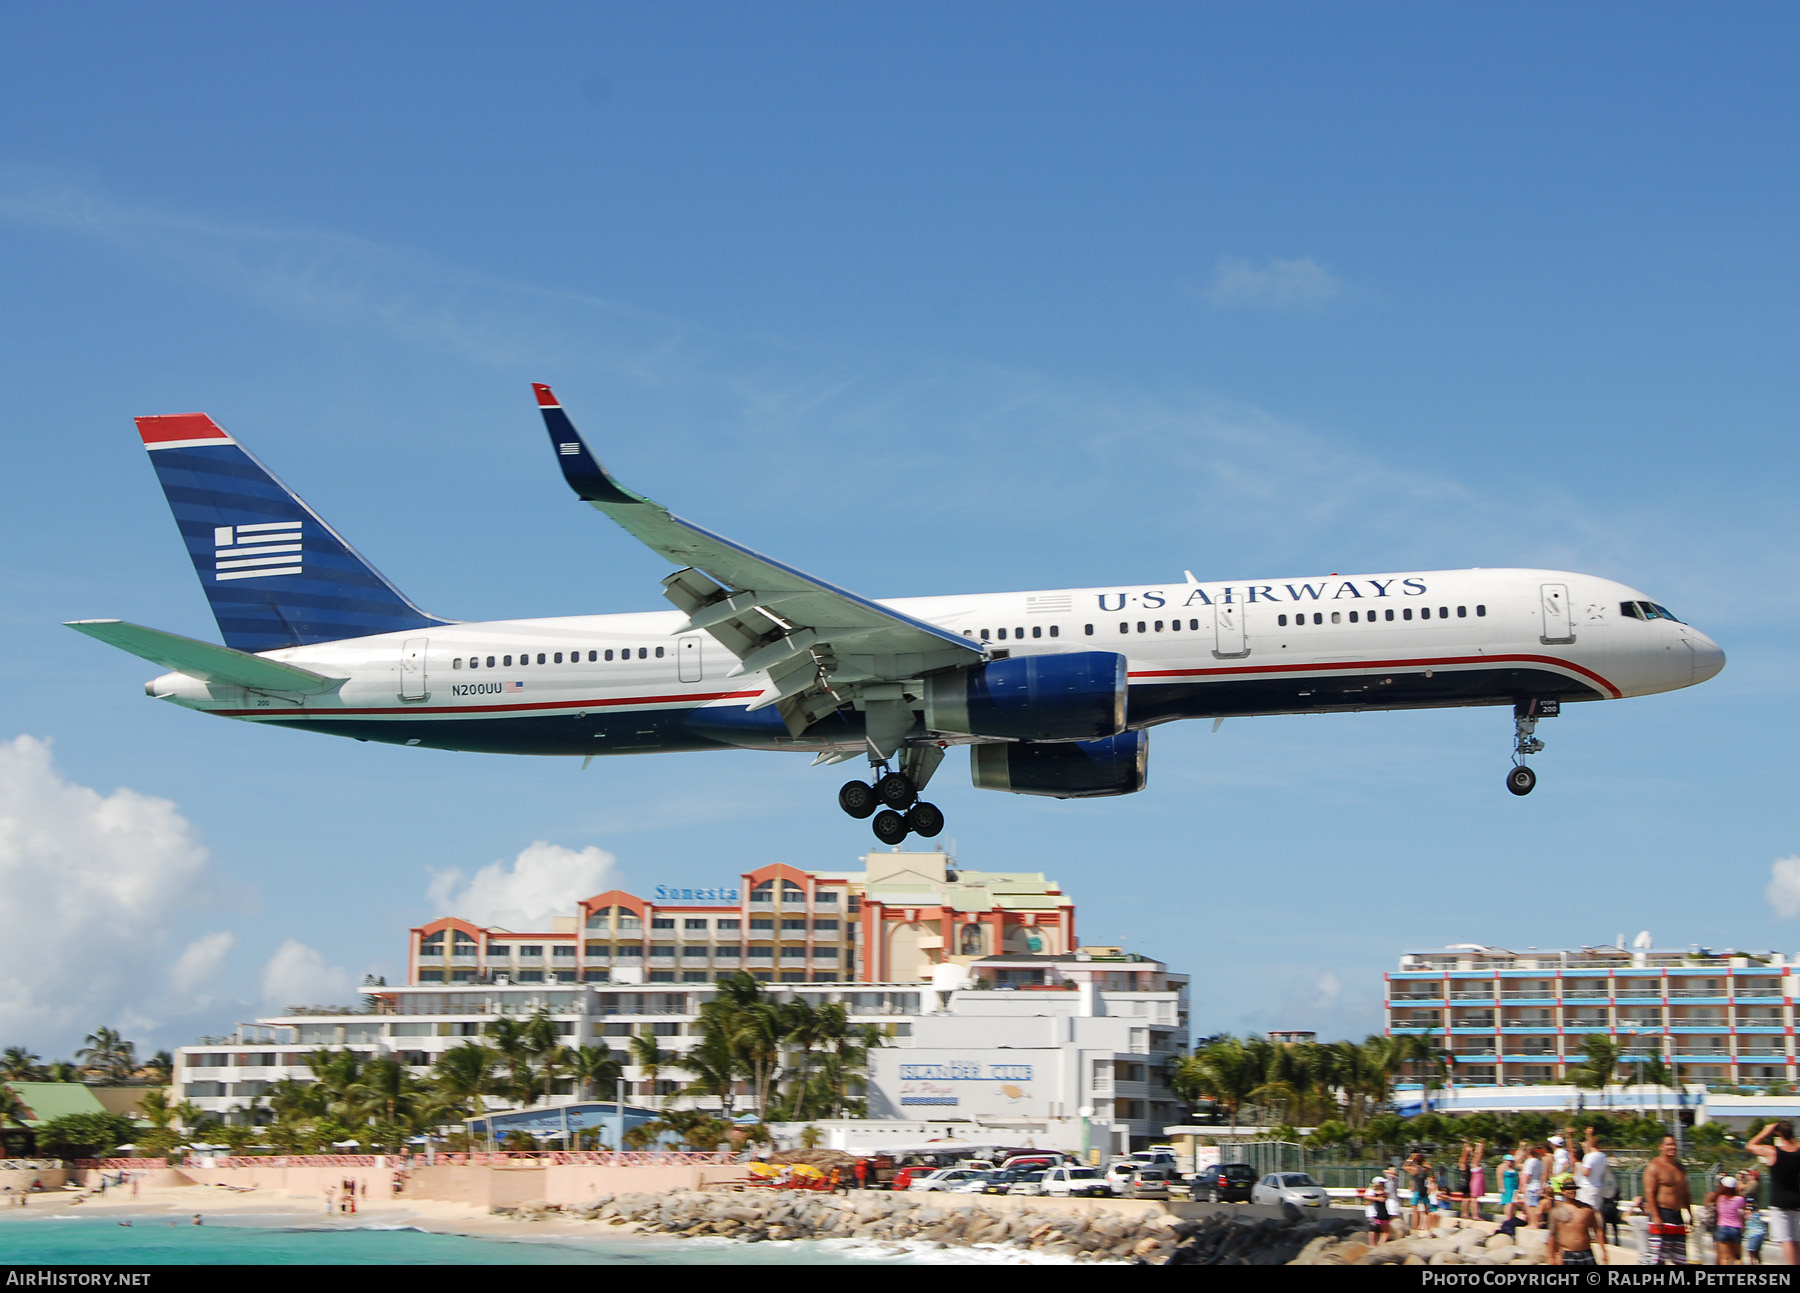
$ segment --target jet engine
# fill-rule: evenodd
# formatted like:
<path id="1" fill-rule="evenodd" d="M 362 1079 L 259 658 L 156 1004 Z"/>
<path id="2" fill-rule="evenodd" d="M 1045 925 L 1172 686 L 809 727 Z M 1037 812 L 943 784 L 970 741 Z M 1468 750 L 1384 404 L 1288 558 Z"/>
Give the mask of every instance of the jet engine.
<path id="1" fill-rule="evenodd" d="M 1127 690 L 1126 658 L 1110 651 L 1007 657 L 925 679 L 925 726 L 933 732 L 1009 738 L 1021 741 L 1085 741 L 1117 735 L 1126 728 Z"/>
<path id="2" fill-rule="evenodd" d="M 975 788 L 1063 798 L 1108 797 L 1140 792 L 1145 786 L 1149 734 L 1141 729 L 1086 742 L 1023 742 L 971 746 L 971 776 Z"/>

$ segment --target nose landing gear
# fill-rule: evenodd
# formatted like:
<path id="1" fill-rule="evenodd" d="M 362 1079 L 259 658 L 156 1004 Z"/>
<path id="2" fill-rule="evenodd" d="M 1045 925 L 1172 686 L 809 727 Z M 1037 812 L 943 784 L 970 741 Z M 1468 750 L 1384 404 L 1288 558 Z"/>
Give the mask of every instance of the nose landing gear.
<path id="1" fill-rule="evenodd" d="M 1557 717 L 1559 710 L 1559 700 L 1535 700 L 1518 702 L 1514 706 L 1515 734 L 1513 757 L 1514 765 L 1507 774 L 1506 785 L 1509 792 L 1516 796 L 1529 795 L 1538 783 L 1536 773 L 1524 762 L 1527 758 L 1540 752 L 1545 748 L 1545 742 L 1535 736 L 1536 723 L 1541 718 Z"/>
<path id="2" fill-rule="evenodd" d="M 906 748 L 901 755 L 902 769 L 890 770 L 885 762 L 874 765 L 879 775 L 873 784 L 856 779 L 845 783 L 837 794 L 840 807 L 851 817 L 861 820 L 873 816 L 872 830 L 883 844 L 897 845 L 910 834 L 932 839 L 944 830 L 945 816 L 936 806 L 919 799 L 919 792 L 943 758 L 943 749 L 933 746 Z"/>

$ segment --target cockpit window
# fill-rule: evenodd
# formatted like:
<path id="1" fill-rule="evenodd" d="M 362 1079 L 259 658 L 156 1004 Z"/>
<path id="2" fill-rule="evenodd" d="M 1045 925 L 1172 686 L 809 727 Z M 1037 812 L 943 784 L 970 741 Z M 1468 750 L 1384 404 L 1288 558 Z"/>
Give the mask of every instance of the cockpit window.
<path id="1" fill-rule="evenodd" d="M 1621 602 L 1620 609 L 1622 616 L 1644 620 L 1666 619 L 1678 623 L 1683 623 L 1665 607 L 1648 601 Z"/>

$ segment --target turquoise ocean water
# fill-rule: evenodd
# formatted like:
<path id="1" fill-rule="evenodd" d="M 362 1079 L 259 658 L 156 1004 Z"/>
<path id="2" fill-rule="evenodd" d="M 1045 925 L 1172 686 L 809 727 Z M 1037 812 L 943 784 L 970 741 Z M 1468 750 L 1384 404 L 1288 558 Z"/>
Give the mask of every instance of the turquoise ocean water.
<path id="1" fill-rule="evenodd" d="M 481 1238 L 400 1228 L 322 1226 L 294 1217 L 292 1225 L 281 1225 L 282 1218 L 262 1216 L 252 1223 L 222 1220 L 197 1227 L 183 1222 L 171 1228 L 167 1214 L 134 1217 L 129 1228 L 113 1216 L 0 1220 L 0 1265 L 310 1264 L 499 1265 L 840 1265 L 944 1259 L 944 1254 L 899 1253 L 870 1245 L 828 1241 L 749 1244 L 655 1238 Z"/>

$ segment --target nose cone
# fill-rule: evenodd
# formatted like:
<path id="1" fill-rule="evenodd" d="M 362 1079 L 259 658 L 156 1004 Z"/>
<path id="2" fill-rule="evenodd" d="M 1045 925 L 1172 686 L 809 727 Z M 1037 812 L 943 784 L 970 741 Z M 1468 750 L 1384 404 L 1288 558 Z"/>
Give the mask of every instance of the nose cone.
<path id="1" fill-rule="evenodd" d="M 1693 682 L 1698 683 L 1706 681 L 1721 672 L 1725 664 L 1725 656 L 1721 648 L 1705 634 L 1691 630 L 1687 635 L 1688 646 L 1693 653 Z"/>

